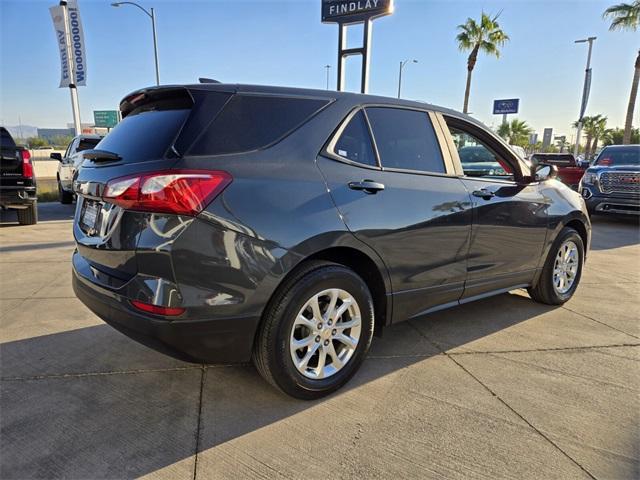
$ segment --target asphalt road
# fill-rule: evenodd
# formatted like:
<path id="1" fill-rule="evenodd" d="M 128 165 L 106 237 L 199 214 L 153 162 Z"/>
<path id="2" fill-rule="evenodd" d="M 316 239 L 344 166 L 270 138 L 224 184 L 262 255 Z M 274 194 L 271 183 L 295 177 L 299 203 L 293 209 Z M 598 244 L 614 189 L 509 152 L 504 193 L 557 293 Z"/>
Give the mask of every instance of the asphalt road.
<path id="1" fill-rule="evenodd" d="M 76 300 L 71 290 L 69 260 L 73 247 L 70 223 L 74 206 L 42 204 L 38 226 L 23 227 L 12 224 L 10 216 L 3 214 L 0 232 L 1 478 L 111 478 L 140 477 L 181 479 L 250 478 L 558 478 L 639 479 L 640 475 L 640 232 L 637 221 L 594 219 L 593 246 L 577 296 L 560 309 L 534 303 L 521 290 L 387 328 L 383 339 L 375 339 L 370 356 L 349 387 L 322 401 L 300 402 L 281 395 L 264 383 L 251 366 L 202 366 L 176 361 L 139 345 L 105 325 Z"/>

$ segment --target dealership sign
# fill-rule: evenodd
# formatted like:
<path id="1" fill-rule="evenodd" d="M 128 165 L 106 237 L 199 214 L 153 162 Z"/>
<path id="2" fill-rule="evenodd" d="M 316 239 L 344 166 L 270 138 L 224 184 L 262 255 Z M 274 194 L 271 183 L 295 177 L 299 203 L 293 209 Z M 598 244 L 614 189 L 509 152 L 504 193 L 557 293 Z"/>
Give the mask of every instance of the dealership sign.
<path id="1" fill-rule="evenodd" d="M 67 87 L 71 85 L 80 86 L 86 86 L 86 60 L 84 36 L 78 6 L 76 0 L 68 0 L 65 5 L 59 5 L 50 7 L 50 11 L 54 27 L 61 63 L 61 72 L 60 87 Z"/>
<path id="2" fill-rule="evenodd" d="M 393 0 L 322 0 L 322 22 L 327 23 L 356 23 L 387 15 L 393 13 Z"/>
<path id="3" fill-rule="evenodd" d="M 511 114 L 518 113 L 519 99 L 504 99 L 502 100 L 494 100 L 493 109 L 493 114 Z"/>

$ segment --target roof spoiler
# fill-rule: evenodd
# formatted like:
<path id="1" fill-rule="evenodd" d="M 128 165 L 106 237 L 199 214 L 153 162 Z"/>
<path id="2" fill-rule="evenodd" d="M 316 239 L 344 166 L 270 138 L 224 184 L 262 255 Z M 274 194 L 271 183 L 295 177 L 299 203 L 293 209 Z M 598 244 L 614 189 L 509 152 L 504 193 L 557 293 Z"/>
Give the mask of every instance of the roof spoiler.
<path id="1" fill-rule="evenodd" d="M 221 82 L 217 80 L 209 78 L 203 77 L 201 77 L 198 79 L 200 84 L 220 84 Z"/>

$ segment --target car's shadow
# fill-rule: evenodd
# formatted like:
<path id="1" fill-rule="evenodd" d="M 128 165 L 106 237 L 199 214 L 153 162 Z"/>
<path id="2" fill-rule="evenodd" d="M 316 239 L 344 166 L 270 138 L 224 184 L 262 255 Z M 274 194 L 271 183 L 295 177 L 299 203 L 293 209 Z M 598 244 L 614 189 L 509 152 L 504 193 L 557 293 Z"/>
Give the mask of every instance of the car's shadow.
<path id="1" fill-rule="evenodd" d="M 75 204 L 63 205 L 57 202 L 39 203 L 38 206 L 38 222 L 59 221 L 69 221 L 73 220 L 75 209 Z M 16 210 L 0 210 L 0 228 L 11 227 L 16 227 L 20 226 L 18 222 Z"/>
<path id="2" fill-rule="evenodd" d="M 310 402 L 299 401 L 282 395 L 262 380 L 251 366 L 207 367 L 179 362 L 142 347 L 105 325 L 101 325 L 5 343 L 1 345 L 3 458 L 0 478 L 60 477 L 71 478 L 108 478 L 138 477 L 192 457 L 196 451 L 202 452 L 328 402 L 340 402 L 356 389 L 372 387 L 395 371 L 457 347 L 465 346 L 550 311 L 550 307 L 537 304 L 521 294 L 505 294 L 493 299 L 488 299 L 387 328 L 382 338 L 375 338 L 371 353 L 360 372 L 340 391 L 326 399 Z"/>

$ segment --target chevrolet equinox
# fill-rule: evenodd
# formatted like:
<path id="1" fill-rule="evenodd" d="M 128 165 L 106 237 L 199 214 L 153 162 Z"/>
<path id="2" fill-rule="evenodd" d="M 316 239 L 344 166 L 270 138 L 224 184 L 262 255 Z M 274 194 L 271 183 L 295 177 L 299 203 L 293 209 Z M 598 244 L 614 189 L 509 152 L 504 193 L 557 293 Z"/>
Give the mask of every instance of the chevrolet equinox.
<path id="1" fill-rule="evenodd" d="M 355 374 L 366 355 L 374 334 L 395 323 L 518 288 L 526 288 L 535 301 L 556 305 L 566 302 L 578 287 L 592 230 L 582 197 L 557 180 L 555 166 L 527 164 L 490 130 L 469 116 L 428 104 L 352 93 L 210 83 L 141 89 L 121 101 L 122 122 L 93 149 L 84 151 L 82 168 L 77 171 L 72 185 L 78 198 L 73 229 L 77 247 L 73 255 L 73 284 L 77 297 L 108 324 L 145 345 L 185 360 L 215 363 L 253 361 L 262 376 L 285 393 L 303 399 L 317 398 L 339 389 Z"/>

